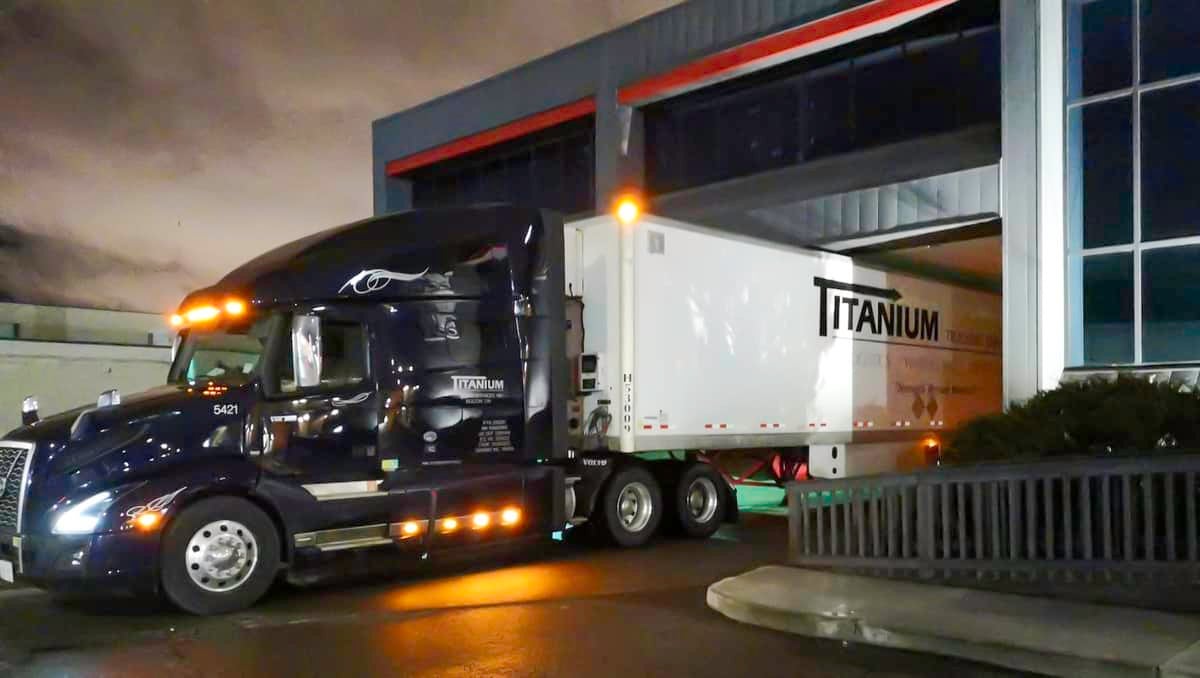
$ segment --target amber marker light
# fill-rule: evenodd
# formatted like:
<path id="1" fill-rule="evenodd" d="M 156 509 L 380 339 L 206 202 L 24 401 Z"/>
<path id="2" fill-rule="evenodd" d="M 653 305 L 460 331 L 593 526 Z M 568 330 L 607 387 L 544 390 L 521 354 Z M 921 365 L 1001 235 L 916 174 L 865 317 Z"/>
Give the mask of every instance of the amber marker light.
<path id="1" fill-rule="evenodd" d="M 420 530 L 419 525 L 413 521 L 409 521 L 402 524 L 402 534 L 405 536 L 414 536 L 418 534 Z"/>
<path id="2" fill-rule="evenodd" d="M 501 513 L 500 520 L 503 525 L 508 526 L 516 525 L 520 520 L 520 513 L 519 509 L 513 508 L 506 508 Z"/>
<path id="3" fill-rule="evenodd" d="M 174 327 L 179 327 L 183 325 L 184 319 L 182 315 L 178 314 L 172 314 L 169 319 L 170 325 Z"/>
<path id="4" fill-rule="evenodd" d="M 220 310 L 216 306 L 201 306 L 190 309 L 184 313 L 184 317 L 189 323 L 193 323 L 209 321 L 214 319 L 220 314 Z"/>
<path id="5" fill-rule="evenodd" d="M 231 316 L 238 316 L 243 315 L 246 311 L 246 305 L 243 301 L 235 299 L 227 300 L 224 306 L 224 309 L 227 314 Z"/>
<path id="6" fill-rule="evenodd" d="M 472 518 L 472 525 L 474 529 L 483 529 L 489 526 L 491 520 L 489 514 L 482 512 L 476 512 Z"/>
<path id="7" fill-rule="evenodd" d="M 453 518 L 446 518 L 441 521 L 441 529 L 445 532 L 452 532 L 458 529 L 459 525 L 457 519 Z"/>
<path id="8" fill-rule="evenodd" d="M 629 195 L 620 199 L 617 204 L 615 211 L 616 216 L 621 223 L 625 225 L 630 225 L 638 218 L 641 212 L 641 208 L 637 200 Z"/>
<path id="9" fill-rule="evenodd" d="M 161 514 L 153 511 L 149 511 L 138 514 L 134 520 L 135 525 L 142 530 L 148 531 L 157 527 L 161 520 Z"/>

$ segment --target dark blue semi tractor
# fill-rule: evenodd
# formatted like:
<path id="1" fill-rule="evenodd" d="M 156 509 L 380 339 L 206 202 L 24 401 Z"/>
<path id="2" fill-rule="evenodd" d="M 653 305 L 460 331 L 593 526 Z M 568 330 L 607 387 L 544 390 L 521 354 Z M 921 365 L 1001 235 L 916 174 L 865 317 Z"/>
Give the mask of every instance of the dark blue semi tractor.
<path id="1" fill-rule="evenodd" d="M 653 460 L 572 446 L 566 403 L 576 393 L 566 346 L 562 219 L 552 212 L 502 207 L 407 212 L 360 222 L 305 237 L 261 256 L 185 299 L 173 321 L 181 329 L 167 385 L 131 396 L 105 392 L 97 405 L 37 420 L 36 407 L 26 408 L 25 424 L 0 441 L 0 580 L 21 579 L 51 590 L 117 590 L 162 594 L 184 610 L 205 615 L 239 609 L 254 603 L 281 573 L 294 579 L 351 551 L 373 549 L 416 560 L 509 545 L 584 523 L 621 546 L 643 545 L 665 519 L 692 536 L 708 536 L 735 511 L 728 484 L 708 466 L 686 458 Z M 716 484 L 720 510 L 688 511 L 688 492 Z"/>

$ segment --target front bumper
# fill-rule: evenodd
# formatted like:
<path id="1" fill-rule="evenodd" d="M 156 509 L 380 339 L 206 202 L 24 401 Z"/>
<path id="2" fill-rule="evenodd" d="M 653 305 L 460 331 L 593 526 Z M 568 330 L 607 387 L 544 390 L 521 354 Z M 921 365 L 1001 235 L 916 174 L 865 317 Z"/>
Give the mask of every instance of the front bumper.
<path id="1" fill-rule="evenodd" d="M 126 531 L 89 535 L 55 535 L 0 533 L 0 559 L 13 563 L 18 583 L 25 583 L 44 589 L 56 591 L 107 593 L 152 593 L 157 590 L 158 572 L 159 535 Z"/>

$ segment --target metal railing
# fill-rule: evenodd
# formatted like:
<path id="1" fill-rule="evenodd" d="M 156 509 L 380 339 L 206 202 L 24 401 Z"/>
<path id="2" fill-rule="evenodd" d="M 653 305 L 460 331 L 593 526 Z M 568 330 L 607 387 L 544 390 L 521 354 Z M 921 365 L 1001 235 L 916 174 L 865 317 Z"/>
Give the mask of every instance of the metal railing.
<path id="1" fill-rule="evenodd" d="M 1140 582 L 1194 584 L 1200 571 L 1197 501 L 1200 455 L 1157 455 L 1152 456 L 934 469 L 908 474 L 789 484 L 790 562 L 797 565 L 839 568 L 878 575 L 1051 583 Z"/>

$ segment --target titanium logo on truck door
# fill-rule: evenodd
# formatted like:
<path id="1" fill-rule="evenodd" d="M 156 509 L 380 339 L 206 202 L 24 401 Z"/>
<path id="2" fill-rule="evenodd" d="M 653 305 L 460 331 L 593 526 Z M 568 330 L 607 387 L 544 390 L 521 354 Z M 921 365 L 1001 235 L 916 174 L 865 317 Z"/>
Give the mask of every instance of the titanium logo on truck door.
<path id="1" fill-rule="evenodd" d="M 505 389 L 503 379 L 495 379 L 482 376 L 451 376 L 454 389 L 465 397 L 475 397 L 492 394 L 503 393 Z"/>

